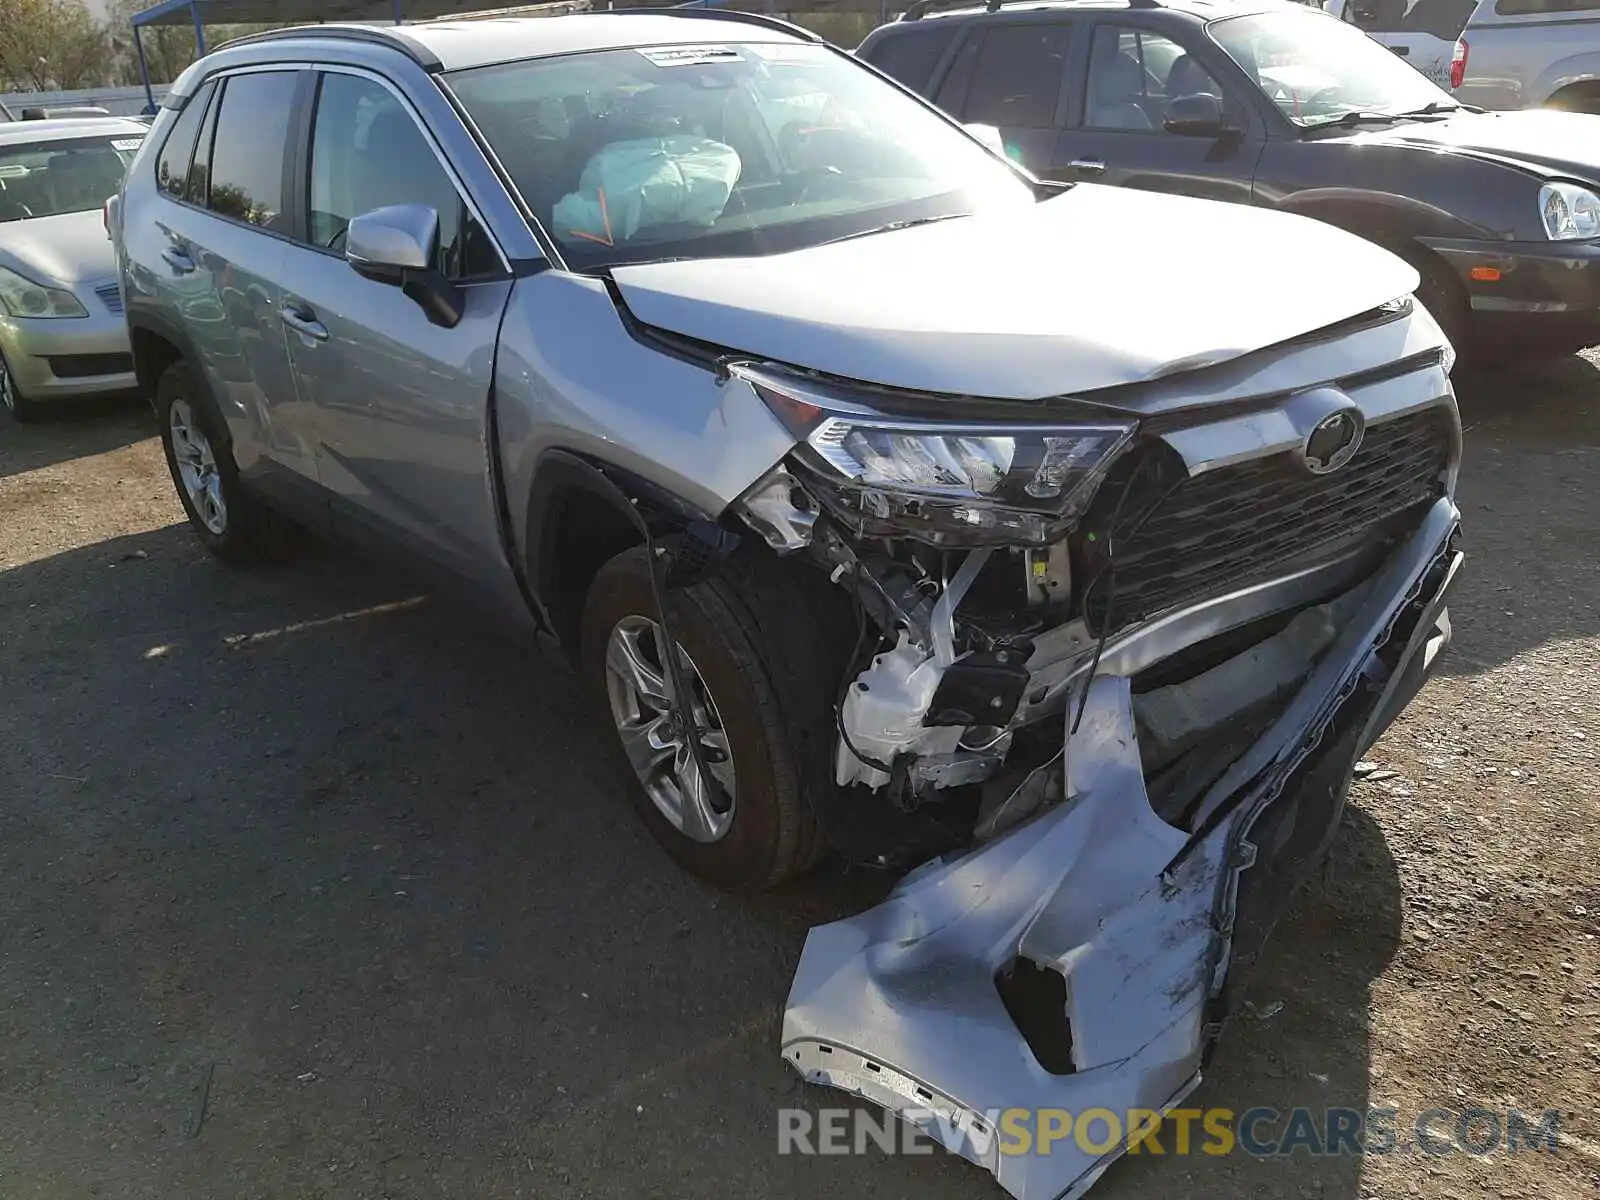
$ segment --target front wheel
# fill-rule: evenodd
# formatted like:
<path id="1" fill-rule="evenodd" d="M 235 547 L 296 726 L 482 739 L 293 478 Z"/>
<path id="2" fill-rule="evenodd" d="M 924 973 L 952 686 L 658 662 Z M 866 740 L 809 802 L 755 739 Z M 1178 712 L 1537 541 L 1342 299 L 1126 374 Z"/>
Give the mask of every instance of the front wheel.
<path id="1" fill-rule="evenodd" d="M 44 411 L 41 406 L 21 394 L 20 388 L 12 374 L 3 354 L 0 354 L 0 406 L 15 420 L 20 423 L 37 421 L 42 417 Z"/>
<path id="2" fill-rule="evenodd" d="M 243 489 L 223 425 L 189 365 L 179 362 L 167 367 L 156 388 L 156 407 L 160 421 L 162 442 L 171 475 L 192 529 L 211 552 L 228 563 L 247 564 L 282 560 L 292 548 L 296 531 L 292 524 Z"/>
<path id="3" fill-rule="evenodd" d="M 672 593 L 668 615 L 676 640 L 681 679 L 690 694 L 693 734 L 678 716 L 666 665 L 669 652 L 656 605 L 645 547 L 636 547 L 615 557 L 598 572 L 586 598 L 581 637 L 582 667 L 593 706 L 613 730 L 612 749 L 640 817 L 663 848 L 684 867 L 717 886 L 738 891 L 764 890 L 805 871 L 818 860 L 824 846 L 802 789 L 797 734 L 820 714 L 784 710 L 771 649 L 737 581 L 721 577 Z M 690 748 L 690 736 L 698 738 L 703 775 Z"/>

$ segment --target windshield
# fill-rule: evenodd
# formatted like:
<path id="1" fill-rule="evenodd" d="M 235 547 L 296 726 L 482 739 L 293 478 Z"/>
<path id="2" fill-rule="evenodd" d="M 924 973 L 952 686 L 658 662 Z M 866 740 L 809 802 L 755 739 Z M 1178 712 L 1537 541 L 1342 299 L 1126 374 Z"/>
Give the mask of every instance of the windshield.
<path id="1" fill-rule="evenodd" d="M 450 85 L 511 177 L 524 201 L 577 269 L 675 258 L 768 254 L 872 232 L 888 226 L 960 216 L 998 205 L 1034 203 L 1033 190 L 1004 163 L 934 113 L 841 53 L 819 45 L 785 43 L 612 50 L 478 68 L 450 76 Z"/>
<path id="2" fill-rule="evenodd" d="M 1449 95 L 1380 44 L 1352 26 L 1316 13 L 1285 11 L 1218 20 L 1207 27 L 1212 37 L 1260 86 L 1291 122 L 1309 128 L 1362 114 L 1385 116 L 1416 112 L 1433 105 L 1440 109 L 1457 107 Z"/>
<path id="3" fill-rule="evenodd" d="M 142 134 L 71 138 L 21 144 L 0 145 L 0 221 L 12 221 L 86 211 L 97 211 L 120 189 L 126 169 L 142 141 Z"/>

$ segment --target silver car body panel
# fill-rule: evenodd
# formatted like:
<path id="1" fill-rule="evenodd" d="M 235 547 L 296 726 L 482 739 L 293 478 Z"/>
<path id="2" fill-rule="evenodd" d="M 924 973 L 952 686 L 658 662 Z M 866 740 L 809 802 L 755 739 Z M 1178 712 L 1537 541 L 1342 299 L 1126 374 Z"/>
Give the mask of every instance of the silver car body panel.
<path id="1" fill-rule="evenodd" d="M 1080 1196 L 1124 1149 L 1125 1142 L 1095 1154 L 1064 1138 L 1043 1152 L 1003 1153 L 998 1121 L 1006 1110 L 1165 1111 L 1199 1083 L 1209 1005 L 1227 976 L 1237 881 L 1256 859 L 1249 832 L 1292 772 L 1321 739 L 1329 722 L 1448 550 L 1460 516 L 1450 500 L 1441 499 L 1414 535 L 1380 569 L 1334 643 L 1251 755 L 1248 787 L 1231 775 L 1219 787 L 1231 809 L 1194 840 L 1152 812 L 1144 784 L 1129 676 L 1106 671 L 1092 680 L 1079 732 L 1065 737 L 1066 800 L 1034 820 L 950 863 L 931 863 L 904 879 L 884 903 L 860 915 L 810 931 L 782 1023 L 782 1055 L 806 1079 L 861 1096 L 918 1125 L 946 1147 L 985 1168 L 1018 1200 Z M 1064 976 L 1073 1073 L 1052 1075 L 1039 1064 L 1006 1009 L 994 982 L 997 971 L 1018 956 Z M 1433 658 L 1449 637 L 1442 599 L 1458 557 L 1426 605 L 1406 655 Z M 1370 709 L 1374 721 L 1386 710 L 1382 699 Z M 1369 744 L 1377 730 L 1367 729 L 1356 745 Z"/>
<path id="2" fill-rule="evenodd" d="M 1223 362 L 1304 335 L 1412 292 L 1416 270 L 1388 252 L 1318 221 L 1236 205 L 1085 184 L 1046 202 L 760 258 L 691 260 L 619 267 L 613 272 L 628 308 L 648 325 L 796 366 L 895 388 L 1008 399 L 1036 399 L 1142 382 Z M 1208 302 L 1197 305 L 1191 292 L 1162 285 L 1172 278 L 1204 281 Z M 1298 297 L 1294 305 L 1260 303 L 1292 289 Z M 1253 252 L 1243 260 L 1234 249 L 1245 239 Z"/>
<path id="3" fill-rule="evenodd" d="M 518 279 L 501 332 L 496 380 L 501 459 L 509 497 L 527 497 L 544 455 L 561 449 L 597 459 L 637 474 L 708 514 L 719 514 L 795 445 L 795 437 L 775 419 L 746 382 L 719 383 L 707 368 L 668 356 L 630 335 L 602 280 L 551 270 Z M 526 549 L 526 510 L 513 503 L 511 515 L 519 549 Z"/>

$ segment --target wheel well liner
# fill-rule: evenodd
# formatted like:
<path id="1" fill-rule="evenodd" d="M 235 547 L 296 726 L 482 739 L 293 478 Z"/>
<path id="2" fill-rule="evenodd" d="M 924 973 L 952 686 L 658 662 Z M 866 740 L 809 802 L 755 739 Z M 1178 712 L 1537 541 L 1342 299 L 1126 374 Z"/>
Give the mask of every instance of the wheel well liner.
<path id="1" fill-rule="evenodd" d="M 528 495 L 525 560 L 529 588 L 540 610 L 540 616 L 569 659 L 576 660 L 583 606 L 590 585 L 601 567 L 615 555 L 646 540 L 641 522 L 647 522 L 653 536 L 681 528 L 694 519 L 713 519 L 684 500 L 623 469 L 567 451 L 548 451 L 541 459 Z"/>
<path id="2" fill-rule="evenodd" d="M 144 314 L 129 317 L 130 345 L 138 384 L 145 394 L 153 398 L 161 374 L 173 363 L 185 359 L 198 368 L 198 360 L 192 351 L 192 345 L 184 333 L 164 320 Z"/>

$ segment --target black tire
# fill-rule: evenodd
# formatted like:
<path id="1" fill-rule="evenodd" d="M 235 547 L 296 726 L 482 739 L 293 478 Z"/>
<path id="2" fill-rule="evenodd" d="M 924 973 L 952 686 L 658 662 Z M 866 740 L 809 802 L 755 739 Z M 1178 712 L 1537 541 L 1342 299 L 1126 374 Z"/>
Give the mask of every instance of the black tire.
<path id="1" fill-rule="evenodd" d="M 159 378 L 154 403 L 159 418 L 163 448 L 174 485 L 192 529 L 207 548 L 220 559 L 235 566 L 279 562 L 290 556 L 298 544 L 299 530 L 283 516 L 270 509 L 242 487 L 226 428 L 208 394 L 189 365 L 181 361 L 171 364 Z M 184 480 L 175 443 L 173 406 L 185 405 L 190 418 L 208 446 L 223 507 L 221 524 L 202 515 Z"/>
<path id="2" fill-rule="evenodd" d="M 626 756 L 606 694 L 606 652 L 612 631 L 627 617 L 657 617 L 645 547 L 624 551 L 601 568 L 589 589 L 583 615 L 580 648 L 585 687 L 598 718 L 610 731 L 606 739 L 637 812 L 657 841 L 685 869 L 720 888 L 743 892 L 766 890 L 803 873 L 818 863 L 826 848 L 807 798 L 807 788 L 829 784 L 832 714 L 828 665 L 837 657 L 828 640 L 818 649 L 822 626 L 795 605 L 768 604 L 769 592 L 783 581 L 762 578 L 760 565 L 731 565 L 713 579 L 672 593 L 667 603 L 672 631 L 705 682 L 726 731 L 737 784 L 730 828 L 717 842 L 694 841 L 678 829 L 651 800 Z M 813 648 L 801 663 L 786 657 L 787 645 L 809 643 Z M 777 640 L 764 630 L 782 623 L 786 637 Z"/>
<path id="3" fill-rule="evenodd" d="M 45 407 L 22 395 L 3 355 L 0 353 L 0 405 L 17 423 L 32 423 L 43 419 L 46 414 Z"/>

